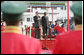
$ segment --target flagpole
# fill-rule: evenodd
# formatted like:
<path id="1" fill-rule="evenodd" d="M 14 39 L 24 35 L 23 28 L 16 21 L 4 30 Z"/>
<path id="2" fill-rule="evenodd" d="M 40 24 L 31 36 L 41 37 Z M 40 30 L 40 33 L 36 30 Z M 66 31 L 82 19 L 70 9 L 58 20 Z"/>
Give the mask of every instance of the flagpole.
<path id="1" fill-rule="evenodd" d="M 69 1 L 67 1 L 67 19 L 68 17 L 67 22 L 67 31 L 69 31 Z"/>

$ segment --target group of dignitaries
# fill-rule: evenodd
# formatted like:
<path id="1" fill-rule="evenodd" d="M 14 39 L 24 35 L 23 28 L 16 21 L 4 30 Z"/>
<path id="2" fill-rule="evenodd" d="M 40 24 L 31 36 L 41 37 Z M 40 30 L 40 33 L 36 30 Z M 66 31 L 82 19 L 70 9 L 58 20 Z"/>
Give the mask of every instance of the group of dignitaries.
<path id="1" fill-rule="evenodd" d="M 24 6 L 26 5 L 22 2 L 14 1 L 6 1 L 2 3 L 1 4 L 1 10 L 3 14 L 2 15 L 3 20 L 5 21 L 7 25 L 4 31 L 5 32 L 1 32 L 1 54 L 42 54 L 42 49 L 40 41 L 38 39 L 31 37 L 31 38 L 28 36 L 22 34 L 21 28 L 18 27 L 19 22 L 23 20 L 22 15 L 23 17 L 23 13 L 27 10 L 27 6 Z M 52 54 L 82 54 L 82 29 L 81 27 L 80 29 L 67 32 L 64 34 L 58 35 L 56 38 L 55 44 L 52 48 Z M 75 17 L 76 24 L 76 28 L 78 28 L 80 26 L 82 27 L 82 2 L 80 1 L 72 5 L 72 7 L 70 8 L 73 12 Z M 46 19 L 47 19 L 46 14 L 45 12 L 43 18 L 42 16 L 43 22 L 47 22 Z M 35 20 L 34 20 L 36 24 L 38 24 L 37 21 L 39 17 L 37 14 L 35 17 L 34 15 Z M 44 32 L 46 32 L 46 29 L 45 31 L 47 24 L 43 25 L 45 24 L 42 24 Z M 39 28 L 39 26 L 34 27 L 37 28 Z M 76 12 L 77 11 L 79 12 Z"/>
<path id="2" fill-rule="evenodd" d="M 40 28 L 39 28 L 40 24 L 42 24 L 42 29 L 43 29 L 43 35 L 47 35 L 48 24 L 49 24 L 48 16 L 46 16 L 46 12 L 44 12 L 44 16 L 42 16 L 42 19 L 40 19 L 40 16 L 38 15 L 38 12 L 36 12 L 36 15 L 33 17 L 34 18 L 34 23 L 35 25 L 34 26 L 35 26 L 35 38 L 37 36 L 38 40 L 40 38 Z M 38 35 L 38 36 L 37 36 Z"/>

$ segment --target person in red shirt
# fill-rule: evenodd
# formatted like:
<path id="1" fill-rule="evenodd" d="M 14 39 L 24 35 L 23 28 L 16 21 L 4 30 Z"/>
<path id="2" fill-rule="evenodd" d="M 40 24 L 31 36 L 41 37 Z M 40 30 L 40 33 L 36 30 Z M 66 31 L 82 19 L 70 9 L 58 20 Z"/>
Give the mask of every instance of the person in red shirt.
<path id="1" fill-rule="evenodd" d="M 59 26 L 60 25 L 55 26 L 54 29 L 58 31 L 59 34 L 62 33 L 66 32 L 64 28 Z"/>
<path id="2" fill-rule="evenodd" d="M 31 29 L 31 36 L 35 38 L 35 30 L 34 23 L 31 25 L 33 25 Z"/>
<path id="3" fill-rule="evenodd" d="M 76 29 L 65 33 L 57 36 L 56 39 L 53 49 L 52 53 L 55 54 L 82 54 L 82 50 L 83 52 L 82 47 L 82 2 L 80 1 L 72 5 L 71 9 L 73 12 L 75 17 L 74 18 L 76 26 Z M 78 14 L 77 12 L 78 10 Z M 75 13 L 75 11 L 76 11 L 76 12 Z M 80 24 L 80 25 L 79 26 L 79 24 Z"/>
<path id="4" fill-rule="evenodd" d="M 66 32 L 67 30 L 64 26 L 64 22 L 61 27 L 63 30 L 63 32 Z"/>
<path id="5" fill-rule="evenodd" d="M 35 38 L 35 31 L 34 22 L 33 25 L 31 28 L 31 36 Z M 30 32 L 30 25 L 27 29 L 27 32 Z"/>
<path id="6" fill-rule="evenodd" d="M 5 28 L 6 27 L 2 24 L 4 24 L 2 20 L 1 22 L 2 23 L 1 26 L 1 32 L 4 32 Z"/>
<path id="7" fill-rule="evenodd" d="M 1 25 L 1 32 L 4 32 L 5 28 L 5 26 Z"/>
<path id="8" fill-rule="evenodd" d="M 1 6 L 1 10 L 3 14 L 2 14 L 4 22 L 5 20 L 7 25 L 7 27 L 6 25 L 5 32 L 1 33 L 1 54 L 41 54 L 42 49 L 41 44 L 39 40 L 32 37 L 30 39 L 30 36 L 23 35 L 22 33 L 22 29 L 18 26 L 20 21 L 22 20 L 22 16 L 23 12 L 24 12 L 28 9 L 27 8 L 24 4 L 24 3 L 16 1 L 6 1 L 2 3 Z"/>
<path id="9" fill-rule="evenodd" d="M 31 30 L 32 31 L 31 34 L 32 37 L 35 37 L 35 33 L 34 30 L 35 32 L 35 27 L 32 27 Z"/>
<path id="10" fill-rule="evenodd" d="M 35 31 L 33 25 L 31 28 L 31 36 L 34 37 L 35 37 L 34 34 L 35 34 L 34 31 Z M 28 32 L 30 32 L 30 25 L 28 28 Z"/>
<path id="11" fill-rule="evenodd" d="M 29 34 L 30 31 L 30 26 L 26 28 L 26 29 Z"/>

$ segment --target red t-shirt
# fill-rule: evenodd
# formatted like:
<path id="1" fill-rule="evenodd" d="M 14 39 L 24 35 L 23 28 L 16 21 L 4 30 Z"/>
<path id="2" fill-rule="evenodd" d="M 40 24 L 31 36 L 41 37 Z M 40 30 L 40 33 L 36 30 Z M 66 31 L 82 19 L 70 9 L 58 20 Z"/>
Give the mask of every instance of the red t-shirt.
<path id="1" fill-rule="evenodd" d="M 30 31 L 30 26 L 28 28 Z"/>
<path id="2" fill-rule="evenodd" d="M 59 33 L 63 33 L 66 32 L 64 28 L 57 26 L 55 26 L 54 29 L 56 29 Z"/>
<path id="3" fill-rule="evenodd" d="M 53 50 L 53 54 L 82 54 L 82 31 L 72 31 L 68 32 L 62 35 L 58 35 L 56 38 L 56 40 Z"/>
<path id="4" fill-rule="evenodd" d="M 31 37 L 31 39 L 29 36 L 23 35 L 16 33 L 1 33 L 1 54 L 41 54 L 42 48 L 39 40 L 36 39 Z"/>
<path id="5" fill-rule="evenodd" d="M 35 31 L 34 27 L 32 27 L 31 30 L 31 35 L 33 38 L 35 34 L 34 30 Z M 30 25 L 28 28 L 28 33 L 30 30 Z"/>
<path id="6" fill-rule="evenodd" d="M 4 31 L 5 30 L 5 26 L 1 26 L 1 31 Z"/>

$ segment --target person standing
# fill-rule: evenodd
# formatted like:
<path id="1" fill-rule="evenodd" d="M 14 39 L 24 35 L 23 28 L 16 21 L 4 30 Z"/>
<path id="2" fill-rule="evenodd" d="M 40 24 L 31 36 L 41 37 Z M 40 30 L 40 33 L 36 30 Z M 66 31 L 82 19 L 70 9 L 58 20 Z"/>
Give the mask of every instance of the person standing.
<path id="1" fill-rule="evenodd" d="M 23 23 L 22 20 L 19 25 L 19 28 L 20 26 L 22 30 L 22 34 L 24 34 L 24 30 Z"/>
<path id="2" fill-rule="evenodd" d="M 6 26 L 4 25 L 5 23 L 2 19 L 1 22 L 1 32 L 4 32 Z"/>
<path id="3" fill-rule="evenodd" d="M 57 21 L 55 21 L 55 26 L 57 26 Z"/>
<path id="4" fill-rule="evenodd" d="M 74 18 L 76 26 L 75 30 L 70 31 L 65 33 L 65 34 L 58 35 L 56 38 L 55 45 L 53 47 L 53 54 L 82 54 L 82 1 L 80 1 L 76 2 L 76 3 L 71 6 L 73 7 L 70 7 L 72 11 L 74 14 Z"/>
<path id="5" fill-rule="evenodd" d="M 47 29 L 49 24 L 49 20 L 47 15 L 46 17 L 47 13 L 45 12 L 44 11 L 44 16 L 42 16 L 42 22 L 43 34 L 44 36 L 46 34 L 47 36 Z"/>
<path id="6" fill-rule="evenodd" d="M 40 38 L 40 27 L 39 29 L 40 25 L 40 15 L 39 17 L 38 12 L 34 13 L 37 14 L 32 18 L 34 18 L 34 22 L 35 30 L 35 38 L 41 39 Z"/>
<path id="7" fill-rule="evenodd" d="M 24 15 L 22 15 L 26 10 L 27 12 L 27 8 L 29 7 L 25 6 L 26 5 L 22 2 L 14 1 L 6 1 L 2 3 L 1 6 L 1 10 L 3 14 L 2 15 L 3 19 L 6 23 L 7 25 L 5 29 L 5 32 L 2 32 L 1 35 L 1 54 L 41 54 L 42 49 L 40 41 L 36 39 L 31 37 L 30 39 L 30 36 L 27 36 L 22 34 L 22 30 L 19 26 L 19 22 L 22 21 L 22 16 Z"/>

